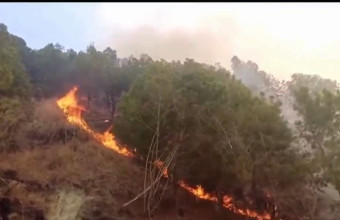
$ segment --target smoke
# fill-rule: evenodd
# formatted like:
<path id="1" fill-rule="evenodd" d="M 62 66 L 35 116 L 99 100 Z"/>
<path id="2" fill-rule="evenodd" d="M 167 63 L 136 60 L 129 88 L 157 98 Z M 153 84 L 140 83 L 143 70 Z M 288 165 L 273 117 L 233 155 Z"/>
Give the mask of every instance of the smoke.
<path id="1" fill-rule="evenodd" d="M 288 80 L 291 74 L 295 72 L 323 75 L 324 77 L 340 80 L 338 73 L 340 69 L 338 65 L 340 31 L 333 28 L 336 23 L 336 18 L 340 18 L 336 5 L 262 4 L 102 4 L 98 11 L 96 24 L 101 27 L 96 42 L 101 50 L 108 46 L 117 50 L 119 56 L 124 57 L 132 55 L 137 57 L 144 52 L 155 59 L 176 60 L 183 60 L 187 58 L 192 58 L 199 62 L 213 64 L 220 62 L 225 68 L 230 69 L 230 60 L 235 54 L 246 59 L 256 60 L 264 69 L 274 73 L 277 78 Z"/>
<path id="2" fill-rule="evenodd" d="M 252 90 L 257 93 L 261 92 L 265 92 L 262 90 L 266 90 L 266 86 L 270 86 L 266 82 L 268 81 L 267 76 L 267 74 L 263 71 L 259 71 L 258 66 L 257 64 L 250 61 L 246 63 L 242 61 L 236 56 L 235 56 L 231 59 L 232 65 L 232 69 L 234 74 L 237 79 L 239 79 L 247 86 Z"/>
<path id="3" fill-rule="evenodd" d="M 258 65 L 251 61 L 244 62 L 235 56 L 231 60 L 233 73 L 237 79 L 241 80 L 242 82 L 256 94 L 258 95 L 263 92 L 266 98 L 271 96 L 277 100 L 281 101 L 281 111 L 284 118 L 288 123 L 289 127 L 296 133 L 295 123 L 297 120 L 301 120 L 297 111 L 293 107 L 295 100 L 288 86 L 288 82 L 283 80 L 281 81 L 277 80 L 273 75 L 259 69 Z"/>
<path id="4" fill-rule="evenodd" d="M 232 46 L 233 44 L 228 36 L 227 32 L 223 31 L 216 33 L 209 28 L 204 28 L 204 27 L 193 30 L 186 30 L 183 28 L 175 28 L 168 30 L 161 30 L 148 25 L 144 25 L 131 30 L 128 30 L 113 34 L 109 39 L 108 45 L 116 49 L 120 57 L 126 57 L 132 55 L 139 57 L 141 54 L 146 53 L 154 59 L 164 59 L 168 61 L 177 60 L 183 61 L 187 58 L 193 58 L 197 61 L 212 64 L 219 62 L 225 66 L 229 66 L 228 61 L 232 55 Z"/>
<path id="5" fill-rule="evenodd" d="M 238 43 L 234 41 L 240 32 L 240 26 L 233 15 L 233 8 L 223 7 L 219 7 L 215 4 L 147 4 L 126 5 L 122 4 L 112 5 L 105 4 L 98 12 L 98 25 L 102 26 L 102 33 L 105 35 L 99 43 L 99 48 L 103 49 L 108 46 L 112 48 L 116 49 L 119 57 L 127 57 L 131 55 L 138 57 L 142 54 L 147 54 L 154 59 L 164 59 L 168 61 L 177 60 L 183 61 L 188 58 L 209 64 L 221 63 L 222 66 L 230 68 L 230 59 L 235 51 L 234 46 Z M 122 13 L 126 11 L 130 13 Z"/>

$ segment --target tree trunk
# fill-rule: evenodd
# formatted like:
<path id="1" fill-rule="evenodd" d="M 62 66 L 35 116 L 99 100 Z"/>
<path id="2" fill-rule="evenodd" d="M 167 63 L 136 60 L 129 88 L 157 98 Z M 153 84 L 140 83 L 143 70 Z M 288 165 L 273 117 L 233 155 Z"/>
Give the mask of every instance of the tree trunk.
<path id="1" fill-rule="evenodd" d="M 110 97 L 108 92 L 105 93 L 106 106 L 109 111 L 110 111 L 111 106 L 110 101 Z"/>
<path id="2" fill-rule="evenodd" d="M 115 100 L 115 99 L 113 95 L 110 96 L 111 106 L 111 115 L 112 121 L 114 119 L 115 109 L 115 103 L 116 105 Z"/>

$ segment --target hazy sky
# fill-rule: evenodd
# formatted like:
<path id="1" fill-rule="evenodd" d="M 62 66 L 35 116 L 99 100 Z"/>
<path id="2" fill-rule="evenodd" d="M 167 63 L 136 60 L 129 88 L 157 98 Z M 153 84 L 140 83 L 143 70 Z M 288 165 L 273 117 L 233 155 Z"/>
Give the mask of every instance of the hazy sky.
<path id="1" fill-rule="evenodd" d="M 287 78 L 290 74 L 298 72 L 310 74 L 317 74 L 340 81 L 340 29 L 337 24 L 340 19 L 340 3 L 334 3 L 188 3 L 31 3 L 0 3 L 0 21 L 7 25 L 10 32 L 24 38 L 29 46 L 33 48 L 40 48 L 51 42 L 59 43 L 67 48 L 72 48 L 76 50 L 84 50 L 92 41 L 99 50 L 109 46 L 117 50 L 119 57 L 133 55 L 138 56 L 142 53 L 146 53 L 155 59 L 163 58 L 167 60 L 182 60 L 188 57 L 198 61 L 212 64 L 219 62 L 230 70 L 230 60 L 233 55 L 237 55 L 241 60 L 251 60 L 259 65 L 260 69 L 273 74 L 280 78 Z"/>

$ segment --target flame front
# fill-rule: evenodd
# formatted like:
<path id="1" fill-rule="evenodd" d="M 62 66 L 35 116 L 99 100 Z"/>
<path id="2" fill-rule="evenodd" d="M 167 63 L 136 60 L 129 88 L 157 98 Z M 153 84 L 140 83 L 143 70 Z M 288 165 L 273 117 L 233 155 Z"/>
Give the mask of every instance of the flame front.
<path id="1" fill-rule="evenodd" d="M 91 129 L 82 117 L 82 112 L 87 110 L 77 103 L 76 93 L 79 87 L 73 87 L 66 95 L 58 100 L 57 104 L 66 116 L 69 122 L 78 126 L 90 134 L 93 138 L 101 143 L 105 146 L 113 150 L 122 155 L 129 157 L 135 157 L 134 153 L 125 148 L 118 147 L 113 134 L 109 132 L 110 129 L 102 134 L 96 132 Z M 224 207 L 233 212 L 242 215 L 260 220 L 272 220 L 272 219 L 269 213 L 261 214 L 255 211 L 247 209 L 239 209 L 234 205 L 232 197 L 225 195 L 223 198 L 223 207 Z M 192 194 L 196 197 L 204 200 L 208 200 L 213 202 L 217 202 L 218 200 L 216 196 L 212 194 L 205 192 L 201 185 L 194 188 L 188 185 L 183 181 L 179 181 L 178 184 L 184 189 Z M 163 170 L 164 177 L 168 178 L 168 170 L 163 167 L 164 162 L 158 160 L 153 163 L 159 168 Z"/>
<path id="2" fill-rule="evenodd" d="M 238 208 L 234 205 L 232 197 L 226 195 L 224 196 L 223 197 L 223 207 L 224 207 L 233 212 L 241 215 L 253 218 L 260 220 L 272 220 L 271 215 L 268 213 L 261 214 L 255 211 L 253 211 L 249 209 L 242 209 Z M 203 188 L 199 185 L 195 188 L 191 187 L 182 181 L 179 181 L 178 184 L 183 188 L 190 192 L 192 194 L 199 198 L 204 200 L 208 200 L 213 202 L 217 202 L 218 200 L 216 196 L 209 193 L 205 192 Z"/>
<path id="3" fill-rule="evenodd" d="M 122 148 L 118 147 L 115 140 L 113 135 L 108 131 L 107 131 L 102 134 L 96 132 L 91 129 L 82 117 L 82 112 L 87 110 L 79 104 L 76 97 L 76 93 L 79 87 L 73 87 L 66 95 L 57 101 L 57 104 L 62 110 L 66 116 L 69 122 L 78 126 L 90 134 L 93 138 L 101 143 L 105 146 L 125 156 L 132 157 L 135 155 L 126 148 Z"/>

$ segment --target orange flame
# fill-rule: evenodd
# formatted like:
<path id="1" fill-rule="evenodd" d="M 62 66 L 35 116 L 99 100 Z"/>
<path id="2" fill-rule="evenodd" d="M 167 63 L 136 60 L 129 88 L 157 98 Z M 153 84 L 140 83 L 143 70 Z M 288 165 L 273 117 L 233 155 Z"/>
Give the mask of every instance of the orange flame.
<path id="1" fill-rule="evenodd" d="M 109 132 L 110 129 L 102 134 L 96 132 L 91 129 L 82 117 L 82 112 L 87 110 L 77 103 L 76 93 L 79 88 L 75 86 L 63 97 L 58 100 L 57 104 L 66 116 L 69 122 L 78 126 L 87 132 L 95 139 L 101 143 L 105 146 L 113 150 L 122 155 L 129 157 L 135 157 L 134 153 L 125 148 L 118 147 L 113 134 Z M 223 198 L 223 206 L 231 211 L 235 213 L 253 218 L 260 220 L 272 220 L 272 219 L 269 213 L 260 214 L 258 212 L 247 209 L 240 209 L 235 206 L 233 202 L 233 198 L 229 196 L 225 195 Z M 205 192 L 203 188 L 199 185 L 195 188 L 191 187 L 182 181 L 177 182 L 181 187 L 195 196 L 200 199 L 207 200 L 214 202 L 219 201 L 215 195 Z M 160 169 L 163 170 L 164 177 L 168 178 L 168 170 L 164 166 L 164 162 L 158 160 L 153 163 Z"/>
<path id="2" fill-rule="evenodd" d="M 235 213 L 253 218 L 255 218 L 259 220 L 272 220 L 271 215 L 268 213 L 261 214 L 255 211 L 253 211 L 249 209 L 241 209 L 236 207 L 233 202 L 233 198 L 229 196 L 225 195 L 224 197 L 223 195 L 223 207 L 224 207 Z M 183 188 L 190 192 L 192 194 L 201 199 L 216 202 L 218 201 L 217 197 L 209 193 L 205 192 L 203 188 L 199 185 L 195 188 L 189 186 L 182 181 L 179 181 L 179 185 Z"/>
<path id="3" fill-rule="evenodd" d="M 162 170 L 163 168 L 163 176 L 166 178 L 170 177 L 168 175 L 168 171 L 167 169 L 163 167 L 164 163 L 164 162 L 157 159 L 154 163 L 155 166 Z"/>
<path id="4" fill-rule="evenodd" d="M 95 139 L 101 143 L 105 146 L 125 156 L 132 157 L 135 155 L 126 148 L 122 148 L 118 147 L 115 140 L 113 135 L 108 131 L 104 132 L 103 134 L 97 133 L 91 129 L 82 117 L 82 112 L 85 111 L 85 108 L 78 104 L 77 98 L 76 97 L 76 93 L 79 87 L 73 87 L 66 95 L 57 101 L 57 104 L 62 110 L 65 114 L 69 122 L 78 126 L 87 132 Z"/>

